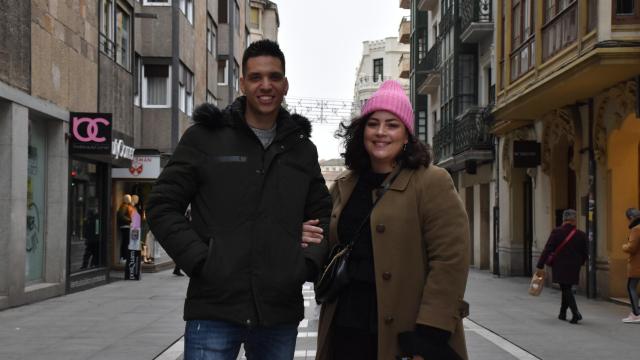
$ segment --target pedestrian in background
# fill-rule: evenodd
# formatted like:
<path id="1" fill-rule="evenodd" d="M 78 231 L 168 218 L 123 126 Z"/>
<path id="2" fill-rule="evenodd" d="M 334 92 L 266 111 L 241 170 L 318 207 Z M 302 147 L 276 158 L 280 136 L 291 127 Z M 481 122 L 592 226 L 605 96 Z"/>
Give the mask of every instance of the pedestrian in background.
<path id="1" fill-rule="evenodd" d="M 360 117 L 347 126 L 341 125 L 340 134 L 345 144 L 345 163 L 349 171 L 341 175 L 331 189 L 334 205 L 330 226 L 330 245 L 353 241 L 358 237 L 349 258 L 348 271 L 350 282 L 335 301 L 323 303 L 319 320 L 317 360 L 395 359 L 400 356 L 416 359 L 467 359 L 462 320 L 469 307 L 463 300 L 469 265 L 469 227 L 468 218 L 448 172 L 430 163 L 429 149 L 415 137 L 412 107 L 401 85 L 394 81 L 386 81 L 367 102 Z M 381 184 L 395 177 L 393 181 L 369 215 Z M 363 231 L 357 231 L 364 222 Z"/>
<path id="2" fill-rule="evenodd" d="M 569 323 L 576 324 L 583 318 L 578 309 L 573 290 L 573 285 L 577 285 L 579 282 L 580 269 L 586 261 L 588 255 L 587 248 L 587 237 L 584 232 L 576 228 L 577 221 L 576 216 L 576 211 L 572 209 L 565 209 L 562 215 L 563 224 L 552 231 L 537 264 L 537 276 L 543 276 L 545 264 L 552 267 L 552 282 L 560 284 L 562 295 L 560 311 L 558 318 L 561 320 L 567 320 L 567 309 L 571 309 L 572 317 Z"/>
<path id="3" fill-rule="evenodd" d="M 285 58 L 277 43 L 269 40 L 252 42 L 243 54 L 240 87 L 244 94 L 223 111 L 210 104 L 200 105 L 193 114 L 195 124 L 186 130 L 148 198 L 147 215 L 152 232 L 180 269 L 190 277 L 184 308 L 185 330 L 185 360 L 206 359 L 236 360 L 242 343 L 248 360 L 290 360 L 294 357 L 298 323 L 304 318 L 302 286 L 305 281 L 314 281 L 329 251 L 322 235 L 328 225 L 331 208 L 331 198 L 320 170 L 316 146 L 310 141 L 311 125 L 306 118 L 291 114 L 281 106 L 289 86 L 285 74 Z M 191 223 L 183 215 L 191 203 Z"/>
<path id="4" fill-rule="evenodd" d="M 621 320 L 625 323 L 640 323 L 640 319 L 639 300 L 637 287 L 640 282 L 640 210 L 633 208 L 629 208 L 626 212 L 626 216 L 629 221 L 630 234 L 627 243 L 623 244 L 622 249 L 624 252 L 628 254 L 628 277 L 627 288 L 631 305 L 631 312 L 628 317 Z"/>
<path id="5" fill-rule="evenodd" d="M 120 237 L 120 264 L 124 264 L 128 255 L 128 249 L 132 219 L 133 207 L 131 204 L 132 202 L 132 197 L 128 194 L 123 195 L 123 200 L 119 207 L 117 211 L 117 225 L 119 229 Z"/>

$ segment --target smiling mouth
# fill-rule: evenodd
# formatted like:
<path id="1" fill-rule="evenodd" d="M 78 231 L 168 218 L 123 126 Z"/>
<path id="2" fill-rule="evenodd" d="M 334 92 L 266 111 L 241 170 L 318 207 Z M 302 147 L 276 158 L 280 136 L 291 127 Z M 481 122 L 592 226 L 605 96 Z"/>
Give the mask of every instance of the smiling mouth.
<path id="1" fill-rule="evenodd" d="M 274 97 L 272 96 L 258 96 L 258 101 L 262 104 L 268 105 L 272 103 L 274 101 Z"/>

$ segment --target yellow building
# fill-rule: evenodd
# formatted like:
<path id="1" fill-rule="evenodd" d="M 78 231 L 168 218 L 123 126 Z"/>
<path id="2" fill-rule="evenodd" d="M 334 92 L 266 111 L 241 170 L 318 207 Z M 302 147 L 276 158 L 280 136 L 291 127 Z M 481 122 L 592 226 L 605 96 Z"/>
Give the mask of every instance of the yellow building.
<path id="1" fill-rule="evenodd" d="M 498 0 L 496 23 L 496 53 L 497 98 L 495 107 L 493 132 L 499 139 L 499 203 L 500 213 L 499 258 L 501 272 L 507 274 L 528 274 L 535 264 L 551 230 L 557 225 L 558 214 L 565 208 L 575 208 L 579 213 L 578 228 L 592 234 L 594 261 L 589 294 L 604 297 L 625 297 L 626 257 L 620 248 L 627 236 L 627 223 L 624 213 L 627 207 L 640 207 L 640 121 L 638 113 L 638 77 L 640 73 L 640 1 L 576 0 Z M 514 167 L 514 144 L 519 147 L 524 139 L 540 146 L 540 164 L 534 167 Z M 585 274 L 582 285 L 587 286 L 589 277 Z M 590 200 L 594 211 L 589 213 Z"/>

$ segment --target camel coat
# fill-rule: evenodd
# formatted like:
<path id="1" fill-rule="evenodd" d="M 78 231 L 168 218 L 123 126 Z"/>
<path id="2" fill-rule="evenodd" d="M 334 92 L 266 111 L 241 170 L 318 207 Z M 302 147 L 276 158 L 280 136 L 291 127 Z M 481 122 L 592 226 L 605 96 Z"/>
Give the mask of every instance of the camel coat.
<path id="1" fill-rule="evenodd" d="M 469 266 L 469 225 L 467 215 L 450 176 L 444 169 L 431 165 L 427 168 L 403 169 L 373 211 L 371 217 L 371 227 L 378 308 L 378 360 L 394 359 L 399 353 L 397 337 L 399 333 L 414 330 L 417 323 L 444 329 L 452 333 L 449 344 L 463 359 L 467 359 L 462 318 L 468 314 L 468 304 L 463 301 Z M 346 172 L 337 179 L 331 190 L 334 205 L 330 225 L 329 242 L 332 247 L 337 241 L 337 224 L 342 211 L 358 180 L 358 174 L 351 172 Z M 319 322 L 317 360 L 331 360 L 333 351 L 330 339 L 330 330 L 336 303 L 322 305 Z"/>
<path id="2" fill-rule="evenodd" d="M 633 227 L 631 227 L 628 242 L 624 244 L 622 250 L 629 255 L 628 264 L 628 278 L 640 278 L 640 219 L 638 219 Z"/>

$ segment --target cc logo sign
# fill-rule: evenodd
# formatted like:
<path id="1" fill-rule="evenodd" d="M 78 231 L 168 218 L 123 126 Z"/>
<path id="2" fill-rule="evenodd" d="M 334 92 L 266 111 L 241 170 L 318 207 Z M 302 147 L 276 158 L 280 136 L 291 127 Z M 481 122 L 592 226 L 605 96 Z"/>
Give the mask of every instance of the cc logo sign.
<path id="1" fill-rule="evenodd" d="M 97 143 L 101 143 L 107 140 L 105 137 L 98 137 L 99 129 L 98 124 L 109 125 L 109 121 L 103 118 L 95 118 L 81 117 L 83 118 L 74 117 L 73 122 L 73 127 L 72 129 L 74 137 L 78 140 L 82 142 L 88 142 L 92 141 Z M 79 125 L 86 123 L 86 127 L 85 134 L 81 135 L 79 132 Z"/>

